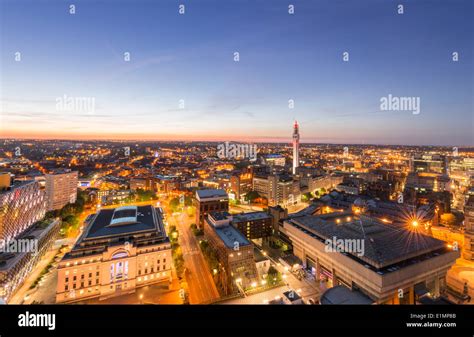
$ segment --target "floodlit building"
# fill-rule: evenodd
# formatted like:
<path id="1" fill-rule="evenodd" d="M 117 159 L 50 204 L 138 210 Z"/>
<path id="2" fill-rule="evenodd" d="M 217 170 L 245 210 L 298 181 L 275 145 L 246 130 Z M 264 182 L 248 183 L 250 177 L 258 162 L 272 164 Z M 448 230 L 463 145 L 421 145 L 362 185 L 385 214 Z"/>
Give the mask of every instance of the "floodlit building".
<path id="1" fill-rule="evenodd" d="M 245 235 L 248 240 L 260 239 L 265 238 L 271 236 L 273 232 L 272 221 L 272 217 L 269 213 L 265 212 L 248 212 L 250 213 L 245 213 L 234 215 L 232 221 L 232 225 L 242 233 Z"/>
<path id="2" fill-rule="evenodd" d="M 301 192 L 300 191 L 300 185 L 298 181 L 287 175 L 273 174 L 261 174 L 253 176 L 253 190 L 257 192 L 268 200 L 268 206 L 285 205 L 291 205 L 297 203 L 300 199 Z"/>
<path id="3" fill-rule="evenodd" d="M 24 181 L 11 183 L 5 179 L 3 189 L 0 193 L 0 238 L 1 242 L 5 242 L 10 241 L 30 227 L 36 222 L 42 219 L 46 212 L 46 200 L 44 190 L 41 190 L 39 182 L 33 181 Z M 0 248 L 2 246 L 0 242 Z"/>
<path id="4" fill-rule="evenodd" d="M 149 206 L 128 206 L 111 209 L 104 209 L 91 217 L 83 234 L 70 252 L 64 256 L 58 267 L 57 303 L 77 301 L 95 297 L 106 298 L 134 292 L 136 288 L 147 285 L 162 282 L 169 283 L 172 279 L 171 273 L 172 263 L 171 245 L 165 231 L 161 213 L 159 209 Z"/>
<path id="5" fill-rule="evenodd" d="M 467 260 L 474 261 L 474 195 L 471 195 L 468 200 L 465 206 L 464 211 L 465 220 L 464 221 L 465 227 L 464 238 L 464 242 L 463 257 Z"/>
<path id="6" fill-rule="evenodd" d="M 46 183 L 45 187 L 47 202 L 48 204 L 47 209 L 48 211 L 61 209 L 62 208 L 69 203 L 75 203 L 77 198 L 78 178 L 78 171 L 59 171 L 54 173 L 45 175 Z"/>
<path id="7" fill-rule="evenodd" d="M 0 298 L 8 302 L 12 296 L 20 287 L 44 255 L 53 245 L 59 234 L 61 222 L 58 218 L 50 221 L 37 223 L 29 228 L 15 239 L 16 248 L 16 252 L 4 251 L 0 252 Z"/>
<path id="8" fill-rule="evenodd" d="M 221 272 L 221 278 L 225 293 L 229 294 L 250 288 L 252 284 L 258 280 L 258 276 L 254 254 L 254 246 L 246 239 L 244 235 L 237 230 L 231 225 L 232 217 L 228 212 L 210 212 L 205 222 L 204 232 L 211 246 L 217 251 L 218 259 L 222 266 Z"/>
<path id="9" fill-rule="evenodd" d="M 329 286 L 343 285 L 352 290 L 358 290 L 378 304 L 415 304 L 417 293 L 430 292 L 434 298 L 439 296 L 446 283 L 446 274 L 459 256 L 459 252 L 450 248 L 444 242 L 422 234 L 416 231 L 389 226 L 375 219 L 350 212 L 336 212 L 322 215 L 304 215 L 284 220 L 280 231 L 290 240 L 295 255 L 302 260 L 304 266 L 314 274 L 317 280 L 327 280 Z"/>

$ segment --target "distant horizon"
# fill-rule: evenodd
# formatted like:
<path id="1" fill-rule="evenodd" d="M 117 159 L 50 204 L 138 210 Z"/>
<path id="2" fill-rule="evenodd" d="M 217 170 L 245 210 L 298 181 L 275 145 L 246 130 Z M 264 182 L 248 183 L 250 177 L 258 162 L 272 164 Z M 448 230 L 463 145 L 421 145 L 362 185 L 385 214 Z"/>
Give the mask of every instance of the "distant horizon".
<path id="1" fill-rule="evenodd" d="M 7 141 L 5 140 L 14 141 L 55 141 L 88 142 L 97 142 L 101 141 L 108 142 L 135 142 L 139 143 L 152 142 L 162 143 L 166 142 L 177 143 L 185 142 L 190 143 L 202 142 L 206 143 L 215 143 L 230 142 L 235 143 L 240 142 L 245 143 L 268 144 L 286 144 L 290 146 L 292 141 L 290 137 L 286 142 L 284 139 L 279 140 L 275 139 L 271 141 L 269 140 L 252 140 L 238 139 L 234 140 L 228 139 L 198 139 L 194 138 L 186 139 L 157 139 L 113 138 L 47 138 L 25 137 L 5 137 L 0 135 L 0 140 Z M 366 146 L 395 146 L 418 147 L 443 147 L 447 148 L 454 147 L 460 147 L 469 149 L 474 148 L 474 145 L 452 144 L 446 145 L 424 144 L 403 144 L 371 143 L 361 143 L 343 142 L 339 143 L 335 142 L 327 142 L 309 141 L 302 138 L 300 140 L 300 144 L 315 145 L 343 145 Z"/>
<path id="2" fill-rule="evenodd" d="M 111 6 L 107 1 L 75 1 L 76 12 L 71 14 L 67 3 L 61 0 L 37 1 L 0 1 L 0 67 L 2 71 L 0 101 L 0 137 L 23 138 L 147 140 L 291 142 L 293 120 L 298 120 L 303 143 L 412 145 L 417 146 L 474 146 L 473 55 L 472 0 L 444 1 L 418 1 L 406 3 L 403 15 L 397 12 L 398 1 L 361 0 L 317 1 L 294 0 L 294 14 L 289 14 L 287 0 L 259 1 L 225 1 L 211 0 L 186 3 L 186 13 L 180 16 L 176 1 L 123 0 Z M 394 104 L 393 98 L 408 104 Z"/>

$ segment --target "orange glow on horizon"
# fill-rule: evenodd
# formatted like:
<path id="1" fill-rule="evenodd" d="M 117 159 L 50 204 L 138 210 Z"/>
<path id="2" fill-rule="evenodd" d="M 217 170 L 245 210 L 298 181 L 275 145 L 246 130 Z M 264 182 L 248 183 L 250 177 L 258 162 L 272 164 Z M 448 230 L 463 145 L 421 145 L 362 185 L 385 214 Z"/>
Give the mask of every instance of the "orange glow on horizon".
<path id="1" fill-rule="evenodd" d="M 31 139 L 50 140 L 54 139 L 63 140 L 94 140 L 137 141 L 231 141 L 254 142 L 281 142 L 287 140 L 282 138 L 260 137 L 253 137 L 245 135 L 240 135 L 230 136 L 227 134 L 220 134 L 212 135 L 208 133 L 206 135 L 198 134 L 193 135 L 185 134 L 175 134 L 158 133 L 154 134 L 146 133 L 109 133 L 97 134 L 99 133 L 48 132 L 9 130 L 0 130 L 0 138 L 9 139 Z"/>

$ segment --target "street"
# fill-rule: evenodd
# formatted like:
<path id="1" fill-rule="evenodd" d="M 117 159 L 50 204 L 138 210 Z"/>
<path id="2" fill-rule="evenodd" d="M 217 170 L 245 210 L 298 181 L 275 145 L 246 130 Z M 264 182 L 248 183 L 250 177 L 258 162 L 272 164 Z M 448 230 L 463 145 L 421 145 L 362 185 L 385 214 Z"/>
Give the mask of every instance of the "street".
<path id="1" fill-rule="evenodd" d="M 187 214 L 182 213 L 178 215 L 169 216 L 168 221 L 170 226 L 176 226 L 179 232 L 179 241 L 182 251 L 186 269 L 185 278 L 188 285 L 189 293 L 189 298 L 190 304 L 199 304 L 212 303 L 220 297 L 219 293 L 215 285 L 207 263 L 200 249 L 198 240 L 191 231 L 190 224 L 194 222 L 194 218 L 190 218 Z"/>

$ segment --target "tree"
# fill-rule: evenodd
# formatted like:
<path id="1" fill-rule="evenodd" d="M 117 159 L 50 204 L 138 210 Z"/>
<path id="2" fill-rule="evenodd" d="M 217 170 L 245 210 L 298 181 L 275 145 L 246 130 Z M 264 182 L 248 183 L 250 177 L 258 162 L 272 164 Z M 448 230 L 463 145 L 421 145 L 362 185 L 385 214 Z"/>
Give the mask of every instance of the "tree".
<path id="1" fill-rule="evenodd" d="M 267 284 L 271 285 L 275 285 L 281 282 L 281 275 L 278 271 L 274 266 L 270 266 L 270 267 L 267 273 Z"/>
<path id="2" fill-rule="evenodd" d="M 245 200 L 248 201 L 252 202 L 256 199 L 260 197 L 259 193 L 256 191 L 252 191 L 248 192 L 245 196 Z"/>
<path id="3" fill-rule="evenodd" d="M 308 202 L 314 197 L 312 193 L 310 192 L 308 192 L 302 195 L 302 201 L 304 202 Z"/>

